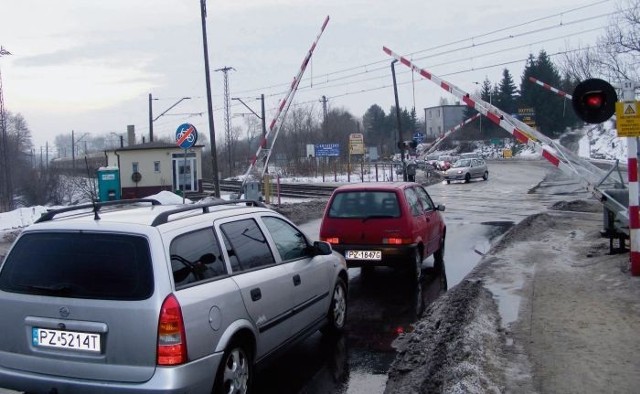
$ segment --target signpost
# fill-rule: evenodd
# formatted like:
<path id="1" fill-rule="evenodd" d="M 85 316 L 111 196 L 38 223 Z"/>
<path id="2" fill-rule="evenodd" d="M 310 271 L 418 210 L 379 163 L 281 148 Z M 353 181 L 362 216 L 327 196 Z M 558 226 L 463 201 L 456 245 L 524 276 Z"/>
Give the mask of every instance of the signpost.
<path id="1" fill-rule="evenodd" d="M 364 158 L 365 150 L 364 141 L 364 137 L 362 133 L 351 133 L 349 136 L 349 145 L 348 168 L 348 175 L 347 173 L 348 180 L 350 183 L 351 161 L 351 155 L 362 155 Z"/>
<path id="2" fill-rule="evenodd" d="M 629 101 L 619 101 L 615 103 L 615 109 L 617 124 L 617 133 L 618 137 L 640 137 L 640 119 L 637 101 L 627 102 Z"/>
<path id="3" fill-rule="evenodd" d="M 350 155 L 364 155 L 364 138 L 362 133 L 351 133 L 349 136 L 349 151 Z"/>
<path id="4" fill-rule="evenodd" d="M 176 133 L 176 143 L 180 148 L 184 149 L 184 155 L 183 174 L 182 181 L 183 187 L 182 192 L 183 200 L 183 204 L 185 204 L 185 195 L 186 191 L 184 186 L 186 182 L 185 179 L 186 175 L 187 161 L 187 150 L 195 145 L 198 138 L 198 134 L 196 128 L 191 124 L 187 123 L 183 123 L 177 128 Z M 180 180 L 179 173 L 177 179 Z"/>
<path id="5" fill-rule="evenodd" d="M 340 153 L 340 144 L 315 144 L 314 149 L 315 147 L 315 157 L 338 157 Z"/>
<path id="6" fill-rule="evenodd" d="M 518 118 L 524 123 L 533 128 L 537 127 L 536 126 L 535 119 L 535 109 L 531 107 L 527 107 L 529 108 L 518 108 Z"/>

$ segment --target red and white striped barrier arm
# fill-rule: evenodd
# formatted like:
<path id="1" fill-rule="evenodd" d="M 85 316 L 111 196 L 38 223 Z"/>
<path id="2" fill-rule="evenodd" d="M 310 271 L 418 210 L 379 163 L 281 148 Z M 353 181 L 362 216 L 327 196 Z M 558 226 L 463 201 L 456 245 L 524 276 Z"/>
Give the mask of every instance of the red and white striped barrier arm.
<path id="1" fill-rule="evenodd" d="M 327 16 L 322 25 L 321 29 L 304 59 L 298 72 L 291 83 L 289 90 L 284 98 L 280 102 L 275 116 L 270 123 L 268 130 L 265 136 L 263 137 L 256 153 L 252 158 L 251 163 L 245 175 L 245 179 L 246 179 L 255 165 L 258 158 L 261 152 L 267 145 L 268 139 L 271 135 L 277 123 L 281 125 L 295 94 L 296 91 L 317 44 L 329 21 L 329 16 Z M 275 143 L 279 129 L 279 126 L 275 133 L 271 146 Z M 265 164 L 265 169 L 270 156 L 270 152 L 269 151 Z"/>
<path id="2" fill-rule="evenodd" d="M 555 93 L 560 96 L 565 98 L 569 100 L 572 100 L 572 95 L 569 94 L 563 91 L 553 87 L 533 77 L 529 77 L 529 81 L 541 86 L 544 88 L 549 90 Z"/>
<path id="3" fill-rule="evenodd" d="M 420 68 L 415 65 L 408 59 L 395 53 L 390 49 L 383 47 L 384 52 L 393 57 L 409 68 L 438 85 L 445 90 L 462 100 L 468 106 L 475 109 L 490 120 L 500 126 L 508 132 L 521 143 L 526 144 L 541 145 L 539 140 L 547 138 L 536 131 L 530 128 L 526 131 L 513 125 L 509 120 L 510 116 L 505 114 L 497 108 L 485 102 L 479 98 L 474 98 L 468 93 L 448 82 L 439 78 L 428 71 Z M 563 169 L 564 162 L 548 147 L 543 147 L 542 156 L 555 166 Z M 573 172 L 569 167 L 565 169 Z"/>
<path id="4" fill-rule="evenodd" d="M 539 147 L 544 158 L 567 175 L 578 175 L 578 179 L 593 196 L 619 214 L 622 219 L 628 220 L 628 212 L 625 207 L 608 197 L 596 186 L 580 173 L 570 160 L 564 159 L 573 155 L 569 152 L 561 151 L 561 147 L 556 147 L 552 140 L 522 122 L 516 120 L 506 113 L 479 98 L 474 97 L 454 85 L 415 65 L 411 60 L 397 54 L 387 47 L 383 47 L 384 52 L 423 77 L 429 80 L 460 99 L 468 106 L 475 109 L 490 120 L 498 125 L 508 132 L 521 143 Z"/>

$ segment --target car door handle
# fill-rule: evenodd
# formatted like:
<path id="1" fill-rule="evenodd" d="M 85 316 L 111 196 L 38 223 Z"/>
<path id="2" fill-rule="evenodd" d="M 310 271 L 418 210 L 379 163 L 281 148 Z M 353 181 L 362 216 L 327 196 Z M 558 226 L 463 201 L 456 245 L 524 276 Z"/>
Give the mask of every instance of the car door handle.
<path id="1" fill-rule="evenodd" d="M 253 301 L 257 301 L 261 299 L 261 292 L 260 288 L 255 288 L 250 291 L 251 298 Z"/>
<path id="2" fill-rule="evenodd" d="M 297 274 L 293 276 L 293 282 L 294 286 L 297 286 L 301 284 L 301 279 L 299 275 Z"/>

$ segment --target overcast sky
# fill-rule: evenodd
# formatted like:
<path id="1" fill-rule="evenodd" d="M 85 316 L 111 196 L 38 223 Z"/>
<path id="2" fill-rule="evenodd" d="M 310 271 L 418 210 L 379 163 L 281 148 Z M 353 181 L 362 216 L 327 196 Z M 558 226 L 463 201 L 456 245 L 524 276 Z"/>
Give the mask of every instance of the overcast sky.
<path id="1" fill-rule="evenodd" d="M 241 98 L 260 113 L 259 95 L 265 93 L 268 125 L 327 16 L 331 17 L 292 104 L 313 106 L 320 112 L 320 97 L 327 96 L 329 108 L 345 108 L 359 119 L 372 104 L 378 104 L 387 112 L 394 103 L 390 59 L 382 50 L 383 46 L 410 57 L 420 66 L 472 93 L 485 77 L 496 83 L 507 66 L 519 86 L 525 58 L 544 49 L 551 55 L 582 46 L 593 45 L 616 8 L 616 1 L 588 0 L 487 1 L 483 0 L 430 1 L 420 0 L 241 0 L 207 1 L 207 26 L 216 137 L 218 144 L 224 143 L 223 73 L 213 71 L 226 66 L 235 68 L 229 74 L 230 95 Z M 137 137 L 148 136 L 148 94 L 152 93 L 154 118 L 183 97 L 189 97 L 154 122 L 154 137 L 175 137 L 176 127 L 185 122 L 194 124 L 201 135 L 209 136 L 202 36 L 199 0 L 55 0 L 0 0 L 0 45 L 13 54 L 0 58 L 5 109 L 23 115 L 31 130 L 36 150 L 59 135 L 75 131 L 76 136 L 126 132 L 127 125 L 135 125 Z M 426 107 L 438 105 L 439 98 L 456 99 L 431 82 L 412 76 L 406 67 L 396 65 L 401 107 L 414 108 L 422 119 Z M 233 100 L 231 125 L 245 128 L 245 119 L 238 115 L 249 111 Z"/>

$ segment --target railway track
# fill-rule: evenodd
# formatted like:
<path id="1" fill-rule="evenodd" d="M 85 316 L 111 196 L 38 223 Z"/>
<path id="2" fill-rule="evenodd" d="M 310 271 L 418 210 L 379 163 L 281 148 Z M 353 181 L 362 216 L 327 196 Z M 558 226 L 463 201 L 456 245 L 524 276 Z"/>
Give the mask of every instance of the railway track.
<path id="1" fill-rule="evenodd" d="M 312 183 L 308 184 L 296 183 L 281 183 L 279 187 L 279 193 L 281 197 L 300 198 L 305 199 L 324 198 L 328 198 L 337 186 L 338 185 L 316 184 Z M 227 192 L 238 193 L 241 186 L 241 181 L 226 181 L 220 181 L 220 186 L 221 192 Z M 213 184 L 208 182 L 203 182 L 203 187 L 206 192 L 214 192 Z M 278 185 L 272 183 L 272 195 L 276 195 Z"/>

